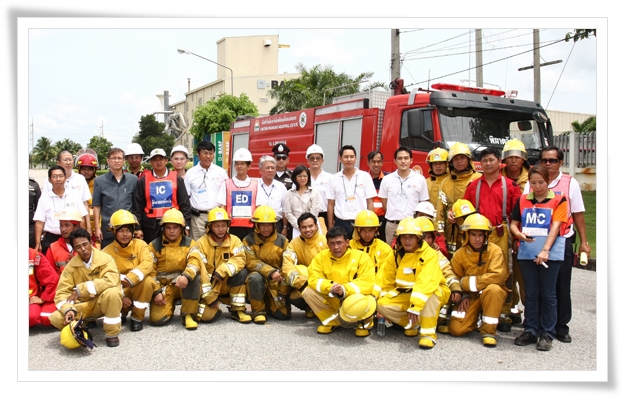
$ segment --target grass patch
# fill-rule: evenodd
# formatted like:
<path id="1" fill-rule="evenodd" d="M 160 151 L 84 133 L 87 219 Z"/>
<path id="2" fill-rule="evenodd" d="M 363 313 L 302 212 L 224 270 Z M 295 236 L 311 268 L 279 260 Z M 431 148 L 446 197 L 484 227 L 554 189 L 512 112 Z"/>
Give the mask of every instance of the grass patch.
<path id="1" fill-rule="evenodd" d="M 597 254 L 596 237 L 596 191 L 582 191 L 582 195 L 584 203 L 585 209 L 585 213 L 586 233 L 588 242 L 591 248 L 591 257 L 596 258 Z M 579 238 L 576 240 L 579 245 Z"/>

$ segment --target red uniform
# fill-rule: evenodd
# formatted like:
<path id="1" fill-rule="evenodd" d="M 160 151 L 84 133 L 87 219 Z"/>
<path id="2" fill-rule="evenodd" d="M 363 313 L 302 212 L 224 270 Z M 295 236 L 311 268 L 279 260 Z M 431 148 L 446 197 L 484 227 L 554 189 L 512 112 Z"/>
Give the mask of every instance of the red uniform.
<path id="1" fill-rule="evenodd" d="M 46 258 L 42 254 L 29 247 L 29 299 L 39 297 L 44 303 L 29 303 L 29 328 L 39 324 L 50 326 L 49 316 L 56 310 L 54 302 L 54 298 L 59 277 L 54 268 Z"/>

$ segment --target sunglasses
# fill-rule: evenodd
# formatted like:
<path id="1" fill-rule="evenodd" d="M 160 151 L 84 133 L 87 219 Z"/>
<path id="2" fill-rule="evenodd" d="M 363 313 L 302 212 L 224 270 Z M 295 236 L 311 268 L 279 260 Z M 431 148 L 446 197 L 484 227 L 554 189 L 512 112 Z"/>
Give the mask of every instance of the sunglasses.
<path id="1" fill-rule="evenodd" d="M 545 164 L 549 163 L 550 164 L 556 164 L 560 162 L 560 160 L 556 158 L 552 158 L 546 159 L 544 158 L 539 160 L 540 164 Z"/>
<path id="2" fill-rule="evenodd" d="M 274 157 L 277 159 L 275 160 L 285 160 L 287 159 L 287 155 L 278 155 Z"/>

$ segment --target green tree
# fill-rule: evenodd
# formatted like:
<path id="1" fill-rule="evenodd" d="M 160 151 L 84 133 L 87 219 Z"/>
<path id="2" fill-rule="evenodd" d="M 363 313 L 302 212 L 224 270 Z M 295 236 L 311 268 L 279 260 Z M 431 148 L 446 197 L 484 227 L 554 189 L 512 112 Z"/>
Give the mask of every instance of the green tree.
<path id="1" fill-rule="evenodd" d="M 108 151 L 113 147 L 112 143 L 105 138 L 96 135 L 91 138 L 87 146 L 89 148 L 93 149 L 97 154 L 98 162 L 100 166 L 105 165 L 107 166 L 106 160 Z"/>
<path id="2" fill-rule="evenodd" d="M 565 37 L 565 41 L 570 41 L 571 39 L 575 42 L 585 39 L 589 38 L 591 35 L 596 37 L 596 29 L 574 29 L 574 32 L 568 32 Z"/>
<path id="3" fill-rule="evenodd" d="M 277 104 L 271 109 L 270 114 L 276 114 L 319 106 L 330 103 L 334 97 L 356 93 L 379 87 L 387 88 L 383 83 L 379 82 L 372 83 L 360 89 L 360 84 L 371 77 L 374 73 L 368 72 L 362 73 L 353 78 L 345 73 L 336 73 L 330 65 L 323 66 L 317 65 L 307 69 L 301 62 L 295 66 L 301 76 L 291 80 L 284 80 L 283 84 L 268 91 L 268 96 L 273 99 L 277 99 Z"/>
<path id="4" fill-rule="evenodd" d="M 139 131 L 133 138 L 133 142 L 140 144 L 147 156 L 154 148 L 162 148 L 168 154 L 172 148 L 175 141 L 175 139 L 172 135 L 164 133 L 165 124 L 161 122 L 158 122 L 155 115 L 147 114 L 149 115 L 141 116 L 139 123 Z"/>
<path id="5" fill-rule="evenodd" d="M 574 132 L 584 133 L 587 132 L 592 132 L 596 131 L 596 116 L 590 116 L 590 117 L 583 121 L 584 122 L 572 121 L 571 126 Z"/>
<path id="6" fill-rule="evenodd" d="M 60 153 L 61 151 L 66 150 L 73 154 L 74 156 L 81 148 L 82 150 L 82 145 L 79 144 L 68 138 L 65 139 L 54 144 L 55 150 L 56 148 L 56 153 Z"/>
<path id="7" fill-rule="evenodd" d="M 38 140 L 32 151 L 32 160 L 33 164 L 45 166 L 50 166 L 50 163 L 54 163 L 57 153 L 56 148 L 52 145 L 52 141 L 46 137 L 42 137 L 38 139 Z"/>
<path id="8" fill-rule="evenodd" d="M 259 114 L 257 107 L 248 97 L 244 92 L 238 97 L 230 95 L 224 95 L 217 99 L 209 101 L 195 110 L 193 117 L 193 123 L 189 130 L 190 134 L 198 140 L 203 140 L 205 135 L 217 132 L 229 131 L 231 127 L 231 123 L 240 115 L 245 115 L 258 116 Z"/>

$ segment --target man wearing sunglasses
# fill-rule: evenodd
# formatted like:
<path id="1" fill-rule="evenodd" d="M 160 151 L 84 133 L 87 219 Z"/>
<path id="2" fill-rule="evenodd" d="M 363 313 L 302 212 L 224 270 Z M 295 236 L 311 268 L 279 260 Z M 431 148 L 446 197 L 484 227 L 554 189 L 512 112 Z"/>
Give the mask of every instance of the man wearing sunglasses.
<path id="1" fill-rule="evenodd" d="M 586 235 L 586 227 L 584 215 L 585 209 L 579 184 L 576 179 L 560 171 L 560 167 L 564 158 L 564 152 L 556 146 L 547 146 L 539 153 L 539 162 L 548 170 L 551 182 L 548 187 L 555 192 L 562 192 L 569 202 L 569 219 L 572 220 L 565 231 L 560 231 L 566 239 L 564 261 L 559 272 L 556 288 L 556 296 L 558 304 L 556 331 L 556 339 L 564 343 L 571 343 L 568 324 L 571 319 L 572 313 L 570 287 L 571 289 L 571 274 L 574 261 L 574 249 L 575 237 L 573 224 L 577 229 L 580 240 L 579 251 L 590 255 L 591 251 Z M 529 193 L 531 187 L 527 183 L 523 193 Z"/>
<path id="2" fill-rule="evenodd" d="M 275 145 L 272 149 L 273 155 L 276 160 L 276 172 L 275 179 L 281 182 L 285 185 L 287 190 L 290 190 L 292 186 L 292 170 L 288 169 L 287 165 L 289 161 L 289 155 L 290 149 L 284 144 L 279 143 Z"/>

